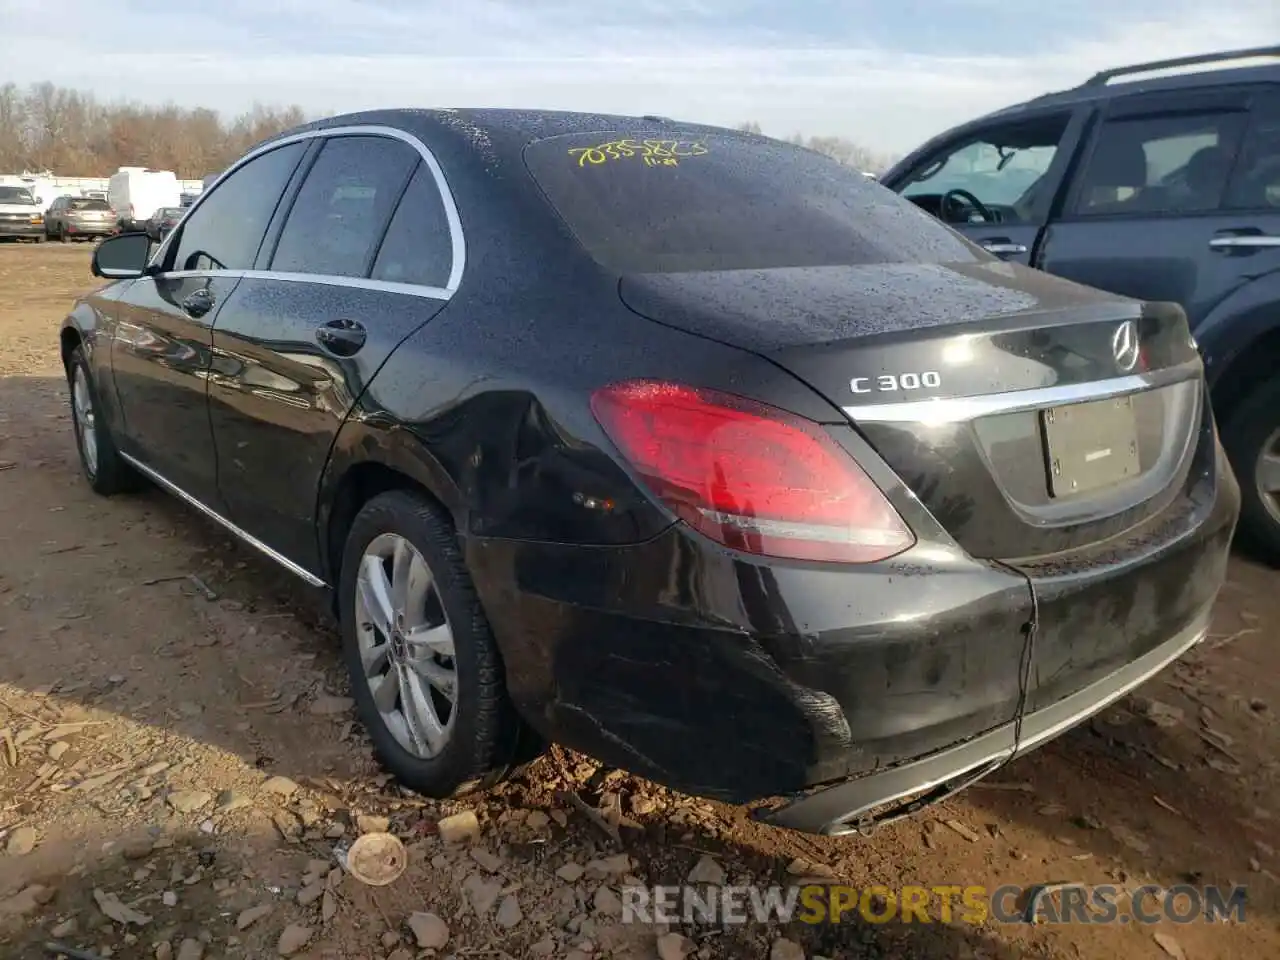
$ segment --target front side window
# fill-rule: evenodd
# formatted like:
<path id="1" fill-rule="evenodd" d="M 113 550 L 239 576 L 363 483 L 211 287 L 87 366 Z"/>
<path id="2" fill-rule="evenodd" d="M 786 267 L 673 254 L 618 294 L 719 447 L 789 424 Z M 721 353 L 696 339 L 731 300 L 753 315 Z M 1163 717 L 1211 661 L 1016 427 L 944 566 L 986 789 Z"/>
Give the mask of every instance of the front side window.
<path id="1" fill-rule="evenodd" d="M 271 263 L 272 271 L 365 278 L 378 244 L 419 157 L 415 150 L 398 140 L 373 136 L 337 137 L 327 140 L 299 191 L 284 226 Z"/>
<path id="2" fill-rule="evenodd" d="M 295 142 L 272 150 L 249 161 L 221 182 L 190 215 L 183 224 L 169 269 L 176 271 L 245 270 L 252 268 L 267 228 L 284 189 L 306 148 L 306 142 Z"/>
<path id="3" fill-rule="evenodd" d="M 1081 175 L 1074 213 L 1084 216 L 1136 215 L 1141 216 L 1187 213 L 1218 210 L 1222 201 L 1228 179 L 1235 162 L 1246 117 L 1241 111 L 1116 119 L 1103 123 Z"/>
<path id="4" fill-rule="evenodd" d="M 776 141 L 710 133 L 675 140 L 666 132 L 628 137 L 607 133 L 562 135 L 536 141 L 525 148 L 525 163 L 544 194 L 594 260 L 619 273 L 744 270 L 891 263 L 971 262 L 982 256 L 955 233 L 851 167 L 817 153 Z"/>
<path id="5" fill-rule="evenodd" d="M 900 189 L 903 195 L 931 213 L 950 223 L 1033 223 L 1047 212 L 1050 196 L 1046 175 L 1057 153 L 1070 119 L 1067 115 L 1055 115 L 988 130 L 928 160 Z"/>

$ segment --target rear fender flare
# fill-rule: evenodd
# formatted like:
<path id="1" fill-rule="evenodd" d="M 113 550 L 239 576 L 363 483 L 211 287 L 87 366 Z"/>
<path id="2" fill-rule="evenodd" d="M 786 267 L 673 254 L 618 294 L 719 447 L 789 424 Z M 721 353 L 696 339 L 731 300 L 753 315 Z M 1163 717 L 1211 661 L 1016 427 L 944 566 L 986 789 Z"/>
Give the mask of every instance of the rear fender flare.
<path id="1" fill-rule="evenodd" d="M 1275 375 L 1275 357 L 1280 351 L 1280 269 L 1264 275 L 1241 287 L 1214 308 L 1193 331 L 1205 363 L 1205 372 L 1216 414 L 1224 420 L 1258 381 Z"/>
<path id="2" fill-rule="evenodd" d="M 430 452 L 426 444 L 403 426 L 348 419 L 336 437 L 318 488 L 315 516 L 322 575 L 329 584 L 336 586 L 342 543 L 335 544 L 335 536 L 344 535 L 360 504 L 350 498 L 364 489 L 362 483 L 373 477 L 376 490 L 416 485 L 438 502 L 450 513 L 458 530 L 465 529 L 465 499 L 454 480 Z"/>

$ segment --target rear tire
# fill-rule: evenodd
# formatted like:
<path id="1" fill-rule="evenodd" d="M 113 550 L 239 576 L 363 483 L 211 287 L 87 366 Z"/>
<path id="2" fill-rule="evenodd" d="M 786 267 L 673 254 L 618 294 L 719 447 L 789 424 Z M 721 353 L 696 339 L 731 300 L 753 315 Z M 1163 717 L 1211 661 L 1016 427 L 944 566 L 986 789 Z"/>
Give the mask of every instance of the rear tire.
<path id="1" fill-rule="evenodd" d="M 344 655 L 359 716 L 383 765 L 405 786 L 437 799 L 458 796 L 495 784 L 506 777 L 520 758 L 519 749 L 527 740 L 524 726 L 507 695 L 499 651 L 467 570 L 450 519 L 439 507 L 417 492 L 395 490 L 373 497 L 358 513 L 347 536 L 339 580 L 339 608 Z M 452 702 L 440 691 L 452 685 Z"/>
<path id="2" fill-rule="evenodd" d="M 107 496 L 133 491 L 143 486 L 143 479 L 120 455 L 101 412 L 96 387 L 82 348 L 78 345 L 71 354 L 67 369 L 73 427 L 82 471 L 91 488 L 100 495 Z"/>
<path id="3" fill-rule="evenodd" d="M 1265 562 L 1280 568 L 1280 483 L 1276 479 L 1280 464 L 1280 379 L 1272 379 L 1256 387 L 1233 412 L 1223 430 L 1223 443 L 1239 483 L 1241 494 L 1241 513 L 1238 528 L 1241 536 Z M 1267 482 L 1264 469 L 1269 461 L 1272 467 L 1271 481 Z"/>

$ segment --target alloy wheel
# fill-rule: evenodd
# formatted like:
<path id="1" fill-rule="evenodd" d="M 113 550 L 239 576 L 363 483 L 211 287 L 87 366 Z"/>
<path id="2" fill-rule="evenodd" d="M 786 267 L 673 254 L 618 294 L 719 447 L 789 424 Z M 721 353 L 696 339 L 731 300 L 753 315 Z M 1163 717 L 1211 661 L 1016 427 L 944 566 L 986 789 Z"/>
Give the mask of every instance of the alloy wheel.
<path id="1" fill-rule="evenodd" d="M 457 684 L 453 632 L 434 577 L 422 554 L 405 537 L 387 532 L 372 540 L 362 555 L 356 584 L 355 626 L 365 680 L 381 718 L 398 744 L 415 757 L 426 759 L 438 756 L 449 740 L 456 711 Z"/>
<path id="2" fill-rule="evenodd" d="M 77 428 L 77 436 L 81 455 L 88 473 L 92 477 L 96 476 L 98 467 L 98 451 L 96 439 L 96 420 L 91 393 L 86 372 L 82 366 L 76 366 L 72 384 L 73 410 Z"/>
<path id="3" fill-rule="evenodd" d="M 1260 501 L 1274 520 L 1280 524 L 1280 427 L 1270 434 L 1262 445 L 1255 463 L 1254 478 Z"/>

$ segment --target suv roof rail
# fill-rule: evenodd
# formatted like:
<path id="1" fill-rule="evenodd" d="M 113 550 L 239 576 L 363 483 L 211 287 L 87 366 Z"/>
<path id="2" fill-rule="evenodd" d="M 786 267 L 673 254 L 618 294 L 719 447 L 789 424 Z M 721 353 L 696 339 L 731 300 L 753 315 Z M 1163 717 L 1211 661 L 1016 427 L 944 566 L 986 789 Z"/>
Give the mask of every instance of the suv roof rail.
<path id="1" fill-rule="evenodd" d="M 1257 58 L 1280 58 L 1280 46 L 1271 46 L 1187 56 L 1114 68 L 1102 71 L 1089 78 L 1082 86 L 1100 86 L 1117 77 L 1166 69 L 1235 60 Z"/>

